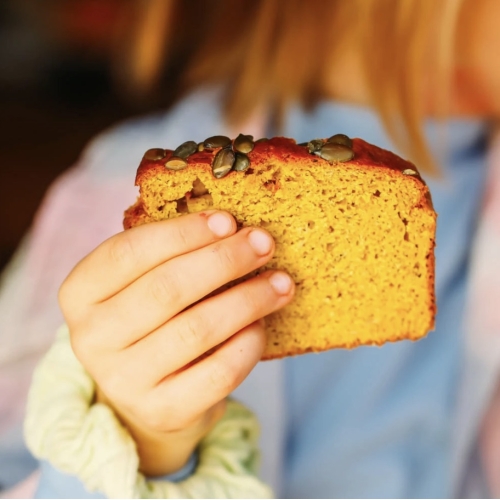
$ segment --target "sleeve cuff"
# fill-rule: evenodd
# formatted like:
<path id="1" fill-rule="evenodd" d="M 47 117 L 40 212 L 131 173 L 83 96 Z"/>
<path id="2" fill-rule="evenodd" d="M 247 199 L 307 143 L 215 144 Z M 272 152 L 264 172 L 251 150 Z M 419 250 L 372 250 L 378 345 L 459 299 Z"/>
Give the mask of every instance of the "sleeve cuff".
<path id="1" fill-rule="evenodd" d="M 196 468 L 198 464 L 198 452 L 194 452 L 190 457 L 188 461 L 182 468 L 175 472 L 170 474 L 159 477 L 151 478 L 148 479 L 157 480 L 168 481 L 176 483 L 182 481 L 186 479 L 195 473 Z"/>
<path id="2" fill-rule="evenodd" d="M 25 425 L 25 436 L 28 446 L 36 457 L 49 462 L 60 471 L 78 477 L 89 492 L 100 492 L 110 498 L 267 498 L 272 496 L 271 490 L 256 477 L 259 455 L 257 447 L 258 423 L 250 411 L 236 401 L 228 401 L 226 413 L 200 444 L 197 457 L 193 456 L 186 466 L 176 474 L 177 483 L 172 476 L 160 478 L 146 478 L 139 471 L 139 460 L 133 439 L 116 417 L 110 408 L 102 404 L 92 404 L 95 388 L 92 380 L 72 352 L 67 327 L 61 327 L 55 343 L 35 371 L 28 401 Z"/>

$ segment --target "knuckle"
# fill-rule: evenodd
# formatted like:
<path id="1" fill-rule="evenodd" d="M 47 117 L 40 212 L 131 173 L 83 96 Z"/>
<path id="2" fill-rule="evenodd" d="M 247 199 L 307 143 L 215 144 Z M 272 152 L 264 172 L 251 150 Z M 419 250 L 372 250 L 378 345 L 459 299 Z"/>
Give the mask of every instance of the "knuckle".
<path id="1" fill-rule="evenodd" d="M 97 369 L 99 365 L 103 360 L 102 348 L 100 351 L 94 347 L 97 342 L 94 336 L 89 336 L 79 333 L 70 335 L 70 344 L 73 352 L 76 358 L 87 371 L 93 372 L 96 367 Z"/>
<path id="2" fill-rule="evenodd" d="M 257 290 L 249 284 L 245 283 L 239 288 L 239 292 L 241 296 L 240 300 L 244 309 L 248 314 L 252 315 L 262 309 L 263 304 L 262 302 L 264 298 L 263 294 L 259 294 Z"/>
<path id="3" fill-rule="evenodd" d="M 73 328 L 70 331 L 70 344 L 73 352 L 78 361 L 84 365 L 85 365 L 85 361 L 87 357 L 86 352 L 87 354 L 87 347 L 84 336 L 79 334 L 80 333 Z"/>
<path id="4" fill-rule="evenodd" d="M 224 269 L 228 270 L 232 273 L 238 269 L 238 259 L 235 252 L 233 251 L 232 247 L 227 244 L 219 244 L 214 247 L 215 252 L 218 260 L 219 265 Z"/>
<path id="5" fill-rule="evenodd" d="M 163 426 L 162 426 L 160 421 L 157 416 L 152 412 L 146 410 L 142 410 L 141 419 L 145 426 L 152 431 L 157 432 L 164 432 Z"/>
<path id="6" fill-rule="evenodd" d="M 70 339 L 72 350 L 79 361 L 85 366 L 97 356 L 103 353 L 104 344 L 103 340 L 107 336 L 102 334 L 101 324 L 99 315 L 94 310 L 93 314 L 87 314 L 83 320 L 73 323 L 70 327 Z"/>
<path id="7" fill-rule="evenodd" d="M 125 379 L 122 372 L 119 370 L 114 370 L 109 372 L 107 370 L 106 376 L 99 380 L 99 384 L 110 399 L 111 399 L 116 403 L 123 407 L 128 407 L 129 402 L 127 396 L 130 392 L 130 388 Z"/>
<path id="8" fill-rule="evenodd" d="M 166 417 L 162 411 L 154 404 L 146 404 L 141 411 L 140 418 L 145 426 L 149 429 L 155 432 L 166 432 L 170 430 L 169 425 L 170 419 Z"/>
<path id="9" fill-rule="evenodd" d="M 180 292 L 178 282 L 178 278 L 171 272 L 162 272 L 155 275 L 150 286 L 150 293 L 153 299 L 158 303 L 162 305 L 176 303 L 178 303 L 180 298 Z"/>
<path id="10" fill-rule="evenodd" d="M 192 229 L 189 224 L 184 223 L 180 223 L 176 229 L 176 236 L 178 240 L 179 244 L 181 248 L 188 248 L 191 246 L 192 234 Z"/>
<path id="11" fill-rule="evenodd" d="M 178 327 L 177 334 L 180 341 L 187 346 L 190 347 L 197 345 L 204 344 L 209 335 L 210 327 L 207 320 L 198 314 L 189 314 Z"/>
<path id="12" fill-rule="evenodd" d="M 226 394 L 228 394 L 234 390 L 238 384 L 238 374 L 236 369 L 226 361 L 221 360 L 213 364 L 210 375 L 210 382 L 217 391 L 221 391 Z"/>
<path id="13" fill-rule="evenodd" d="M 175 419 L 171 419 L 169 429 L 170 432 L 179 432 L 184 429 L 191 428 L 199 423 L 200 417 L 197 415 L 183 413 L 176 416 Z"/>
<path id="14" fill-rule="evenodd" d="M 68 305 L 71 295 L 71 289 L 69 284 L 70 282 L 67 277 L 63 282 L 59 288 L 58 293 L 58 302 L 63 313 L 68 309 Z"/>
<path id="15" fill-rule="evenodd" d="M 93 305 L 86 301 L 86 295 L 82 293 L 80 282 L 70 274 L 60 286 L 57 295 L 57 300 L 61 311 L 65 321 L 68 325 L 82 325 L 87 324 L 89 315 L 91 316 L 93 309 Z"/>
<path id="16" fill-rule="evenodd" d="M 75 318 L 80 315 L 81 311 L 85 308 L 81 301 L 78 300 L 79 295 L 78 290 L 78 283 L 75 279 L 73 273 L 72 273 L 67 276 L 58 289 L 57 298 L 60 308 L 66 320 Z"/>
<path id="17" fill-rule="evenodd" d="M 139 252 L 138 248 L 131 237 L 129 232 L 122 232 L 118 237 L 112 238 L 109 242 L 108 255 L 111 263 L 119 266 L 126 265 L 133 265 L 139 258 L 138 252 Z"/>

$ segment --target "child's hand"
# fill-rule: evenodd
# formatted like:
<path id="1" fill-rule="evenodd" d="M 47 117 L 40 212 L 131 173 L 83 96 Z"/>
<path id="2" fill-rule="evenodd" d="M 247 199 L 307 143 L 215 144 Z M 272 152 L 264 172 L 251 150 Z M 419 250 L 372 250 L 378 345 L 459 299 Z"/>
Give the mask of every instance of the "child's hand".
<path id="1" fill-rule="evenodd" d="M 293 295 L 294 283 L 284 272 L 266 272 L 220 294 L 198 302 L 210 293 L 226 283 L 244 275 L 268 262 L 274 251 L 273 239 L 264 230 L 247 228 L 237 232 L 234 219 L 226 212 L 205 212 L 142 226 L 120 233 L 106 241 L 79 263 L 62 285 L 59 296 L 61 307 L 71 333 L 73 351 L 98 385 L 98 400 L 107 402 L 126 424 L 137 442 L 142 470 L 148 475 L 159 475 L 175 471 L 185 463 L 200 441 L 223 413 L 225 397 L 241 383 L 260 359 L 265 343 L 264 328 L 257 320 L 289 303 Z M 221 344 L 214 353 L 198 361 L 199 356 Z"/>

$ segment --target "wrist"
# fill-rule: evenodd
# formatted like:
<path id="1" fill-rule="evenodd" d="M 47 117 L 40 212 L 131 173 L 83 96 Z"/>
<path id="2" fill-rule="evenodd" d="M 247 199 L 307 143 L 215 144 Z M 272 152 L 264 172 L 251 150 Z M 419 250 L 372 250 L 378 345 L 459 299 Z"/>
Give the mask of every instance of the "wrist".
<path id="1" fill-rule="evenodd" d="M 148 477 L 157 477 L 172 474 L 182 469 L 193 455 L 201 440 L 205 437 L 224 414 L 226 405 L 224 400 L 212 408 L 188 427 L 172 431 L 161 432 L 150 429 L 141 422 L 137 421 L 130 413 L 115 406 L 97 386 L 96 391 L 96 402 L 105 404 L 112 409 L 117 417 L 126 428 L 135 441 L 140 463 L 140 471 Z"/>

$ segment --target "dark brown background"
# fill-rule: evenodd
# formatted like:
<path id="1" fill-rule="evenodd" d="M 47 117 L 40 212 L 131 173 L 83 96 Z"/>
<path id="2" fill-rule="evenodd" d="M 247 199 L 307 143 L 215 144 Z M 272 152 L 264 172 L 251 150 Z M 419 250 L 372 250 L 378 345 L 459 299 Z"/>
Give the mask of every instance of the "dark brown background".
<path id="1" fill-rule="evenodd" d="M 29 226 L 46 189 L 56 176 L 74 163 L 85 144 L 102 129 L 140 111 L 115 93 L 110 76 L 110 47 L 114 23 L 127 4 L 125 0 L 3 0 L 0 3 L 0 250 L 0 270 L 5 266 Z"/>

